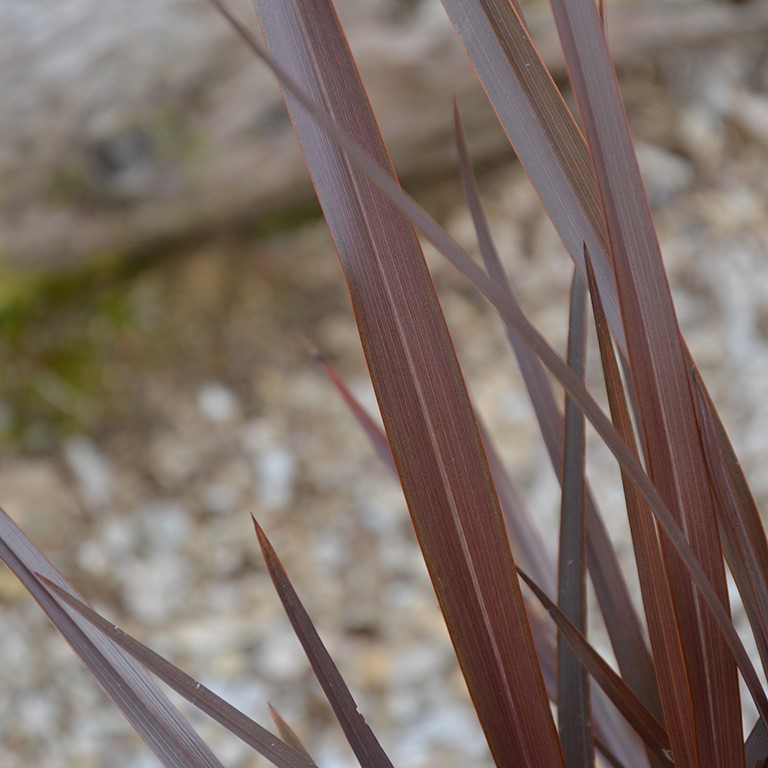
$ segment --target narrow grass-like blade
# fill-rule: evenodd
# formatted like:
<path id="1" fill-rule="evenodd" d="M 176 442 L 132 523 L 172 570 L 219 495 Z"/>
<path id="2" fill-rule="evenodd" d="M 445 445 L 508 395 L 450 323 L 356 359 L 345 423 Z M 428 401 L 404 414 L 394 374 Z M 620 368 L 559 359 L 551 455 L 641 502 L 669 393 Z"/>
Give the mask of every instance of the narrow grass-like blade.
<path id="1" fill-rule="evenodd" d="M 538 556 L 531 554 L 542 551 L 542 545 L 536 531 L 520 525 L 520 520 L 525 520 L 528 514 L 526 510 L 516 508 L 516 501 L 507 499 L 510 506 L 504 508 L 505 518 L 510 528 L 513 548 L 516 540 L 521 554 L 518 562 L 527 562 L 544 577 L 543 582 L 533 576 L 538 585 L 550 584 L 552 594 L 557 590 L 553 564 L 545 552 Z M 550 624 L 546 623 L 533 604 L 526 600 L 526 610 L 546 687 L 552 701 L 557 702 L 556 663 L 556 640 Z M 604 694 L 599 691 L 592 691 L 594 712 L 600 716 L 595 727 L 605 735 L 596 734 L 596 742 L 602 754 L 611 765 L 626 768 L 626 764 L 612 753 L 609 744 L 631 748 L 627 741 L 627 734 L 622 731 L 623 722 L 617 723 L 611 710 L 607 709 Z M 481 431 L 491 467 L 503 507 L 506 495 L 506 482 L 510 483 L 513 499 L 517 499 L 517 494 L 506 471 L 498 458 L 493 442 L 480 422 Z M 323 358 L 326 362 L 322 370 L 335 373 L 330 381 L 338 387 L 343 387 L 355 406 L 352 410 L 353 415 L 366 412 L 327 360 Z M 384 432 L 368 417 L 375 428 L 367 433 L 379 453 L 377 445 L 388 446 Z M 524 565 L 522 569 L 531 574 L 530 569 Z M 614 737 L 620 741 L 614 744 Z"/>
<path id="2" fill-rule="evenodd" d="M 531 520 L 530 515 L 511 478 L 499 456 L 493 439 L 481 419 L 477 419 L 496 488 L 498 493 L 507 527 L 509 531 L 516 560 L 545 588 L 555 589 L 556 577 L 553 561 L 544 546 L 541 536 Z"/>
<path id="3" fill-rule="evenodd" d="M 661 712 L 653 665 L 643 638 L 642 628 L 611 542 L 588 485 L 585 496 L 586 509 L 588 566 L 598 600 L 620 669 L 626 680 L 649 708 L 659 717 Z M 507 335 L 519 364 L 552 465 L 558 479 L 562 482 L 560 469 L 563 446 L 564 423 L 543 366 L 520 339 L 511 325 L 507 323 Z M 496 287 L 504 291 L 507 301 L 516 306 L 516 298 L 494 243 L 481 201 L 458 108 L 454 100 L 454 118 L 460 173 L 468 205 L 476 231 L 481 254 L 489 277 Z M 605 735 L 617 750 L 623 746 L 614 727 Z M 606 718 L 602 708 L 597 701 L 596 722 Z M 549 580 L 541 580 L 533 573 L 538 583 L 546 588 Z"/>
<path id="4" fill-rule="evenodd" d="M 603 29 L 593 0 L 552 0 L 552 6 L 593 162 L 608 233 L 624 327 L 630 370 L 639 408 L 651 476 L 685 534 L 721 601 L 727 606 L 727 587 L 715 507 L 698 430 L 686 357 L 652 219 Z M 738 680 L 734 660 L 709 613 L 703 612 L 686 568 L 664 536 L 661 540 L 688 665 L 701 767 L 741 766 L 743 751 Z"/>
<path id="5" fill-rule="evenodd" d="M 506 132 L 546 206 L 551 219 L 576 264 L 583 270 L 581 239 L 585 240 L 592 254 L 612 333 L 626 354 L 624 329 L 618 310 L 619 302 L 607 252 L 607 240 L 589 156 L 583 137 L 527 35 L 517 4 L 509 5 L 502 0 L 484 0 L 479 3 L 465 3 L 460 0 L 447 0 L 444 4 L 450 15 Z M 705 446 L 708 462 L 712 464 L 729 456 L 732 464 L 739 467 L 728 440 L 718 436 L 719 448 L 716 455 L 709 444 Z M 739 486 L 749 491 L 740 468 Z M 605 11 L 598 13 L 604 27 Z M 713 418 L 718 421 L 715 409 L 710 405 Z M 686 349 L 687 363 L 693 364 Z"/>
<path id="6" fill-rule="evenodd" d="M 279 768 L 316 768 L 313 762 L 294 750 L 271 733 L 200 683 L 158 654 L 136 640 L 105 619 L 75 596 L 42 574 L 37 572 L 36 577 L 43 586 L 75 611 L 106 639 L 113 643 L 196 707 L 219 723 Z"/>
<path id="7" fill-rule="evenodd" d="M 304 650 L 315 674 L 341 726 L 347 740 L 363 768 L 392 768 L 392 764 L 360 712 L 354 699 L 339 671 L 321 640 L 312 621 L 300 600 L 271 544 L 262 529 L 254 519 L 256 533 L 269 574 L 296 635 Z"/>
<path id="8" fill-rule="evenodd" d="M 586 634 L 587 616 L 586 585 L 585 451 L 585 422 L 583 414 L 568 396 L 566 396 L 563 445 L 561 511 L 558 563 L 558 607 L 581 634 Z M 589 697 L 589 684 L 585 670 L 572 650 L 559 634 L 557 650 L 558 688 L 558 725 L 566 763 L 571 768 L 587 768 L 595 763 Z M 583 382 L 586 363 L 586 288 L 578 273 L 574 271 L 571 289 L 567 359 L 569 367 Z"/>
<path id="9" fill-rule="evenodd" d="M 300 738 L 277 710 L 269 703 L 269 708 L 270 714 L 274 722 L 283 741 L 298 753 L 304 756 L 310 762 L 314 764 L 315 762 Z"/>
<path id="10" fill-rule="evenodd" d="M 505 323 L 512 326 L 531 352 L 535 354 L 575 401 L 650 507 L 652 513 L 688 570 L 689 575 L 730 650 L 761 716 L 768 718 L 768 700 L 749 656 L 734 627 L 730 616 L 677 522 L 635 455 L 583 385 L 549 344 L 525 317 L 516 302 L 509 301 L 509 297 L 489 282 L 487 278 L 466 255 L 453 249 L 449 243 L 444 243 L 446 256 L 453 259 L 462 272 L 468 276 L 497 309 Z M 412 211 L 421 226 L 421 218 L 418 211 Z M 410 207 L 403 201 L 403 208 Z"/>
<path id="11" fill-rule="evenodd" d="M 537 661 L 502 517 L 460 370 L 412 224 L 331 139 L 283 82 L 285 99 L 343 266 L 375 391 L 416 532 L 464 675 L 495 760 L 502 766 L 523 760 L 530 765 L 559 766 L 562 756 Z M 353 136 L 394 182 L 389 161 L 336 16 L 327 3 L 257 2 L 257 8 L 271 54 L 342 129 Z"/>
<path id="12" fill-rule="evenodd" d="M 479 419 L 479 426 L 505 519 L 516 560 L 545 588 L 550 587 L 553 593 L 557 588 L 553 564 L 538 533 L 529 518 L 529 514 L 499 457 L 489 433 Z M 321 368 L 331 383 L 337 390 L 368 437 L 376 452 L 396 477 L 396 471 L 386 435 L 371 417 L 321 351 L 316 349 L 315 361 L 323 360 Z M 547 690 L 552 700 L 556 700 L 555 664 L 555 640 L 548 624 L 543 621 L 535 609 L 531 613 L 531 604 L 526 602 L 526 610 Z"/>
<path id="13" fill-rule="evenodd" d="M 469 279 L 497 310 L 505 323 L 512 326 L 531 352 L 538 358 L 573 398 L 648 503 L 657 521 L 686 565 L 699 593 L 729 646 L 759 712 L 768 720 L 768 701 L 749 657 L 728 614 L 682 532 L 657 490 L 632 452 L 583 385 L 571 372 L 560 357 L 524 316 L 515 302 L 511 302 L 507 294 L 492 283 L 485 274 L 435 220 L 422 209 L 346 130 L 340 127 L 312 102 L 290 74 L 267 55 L 258 42 L 217 0 L 210 0 L 221 12 L 249 47 L 276 76 L 284 89 L 296 99 L 324 132 L 331 137 L 387 196 L 423 233 L 457 269 Z"/>
<path id="14" fill-rule="evenodd" d="M 141 668 L 111 640 L 95 629 L 85 620 L 64 608 L 39 581 L 36 574 L 41 573 L 63 593 L 76 599 L 77 593 L 14 523 L 4 511 L 0 508 L 0 558 L 17 577 L 115 704 L 164 766 L 171 768 L 224 768 L 191 726 Z"/>
<path id="15" fill-rule="evenodd" d="M 759 719 L 748 736 L 745 746 L 746 760 L 746 768 L 765 768 L 768 763 L 768 729 L 762 719 Z"/>
<path id="16" fill-rule="evenodd" d="M 700 426 L 710 475 L 718 504 L 724 551 L 748 617 L 762 662 L 764 672 L 768 675 L 768 548 L 760 514 L 724 428 L 718 417 L 695 366 L 692 373 Z"/>
<path id="17" fill-rule="evenodd" d="M 695 765 L 697 749 L 693 710 L 686 661 L 668 582 L 668 577 L 653 520 L 637 489 L 622 471 L 622 476 L 629 523 L 637 562 L 641 564 L 638 572 L 652 646 L 654 650 L 655 674 L 663 682 L 659 687 L 664 705 L 665 718 L 676 760 L 683 765 Z M 591 298 L 607 393 L 613 422 L 629 446 L 634 446 L 632 423 L 605 315 L 588 252 L 584 250 Z"/>
<path id="18" fill-rule="evenodd" d="M 529 38 L 517 4 L 508 4 L 502 0 L 483 0 L 477 3 L 466 3 L 461 0 L 446 0 L 444 4 L 462 40 L 504 129 L 543 201 L 553 223 L 576 265 L 583 270 L 582 242 L 586 242 L 594 261 L 601 294 L 604 298 L 609 323 L 624 356 L 627 350 L 605 230 L 589 154 L 583 137 Z M 738 465 L 727 438 L 719 438 L 720 452 Z M 722 459 L 705 446 L 710 464 Z M 740 487 L 748 488 L 740 468 Z M 600 20 L 604 26 L 605 14 L 601 5 Z M 710 405 L 714 420 L 718 420 L 714 407 Z M 687 362 L 692 366 L 692 359 L 686 349 Z"/>
<path id="19" fill-rule="evenodd" d="M 616 337 L 623 343 L 623 330 L 613 274 L 607 254 L 603 223 L 592 169 L 584 139 L 541 58 L 517 10 L 506 0 L 480 0 L 470 3 L 463 0 L 443 0 L 443 4 L 468 54 L 501 124 L 526 172 L 535 186 L 554 225 L 579 270 L 584 276 L 583 245 L 585 239 L 593 257 L 602 295 L 606 297 L 606 310 Z"/>
<path id="20" fill-rule="evenodd" d="M 384 432 L 350 390 L 346 383 L 319 348 L 309 342 L 306 346 L 314 362 L 319 366 L 326 377 L 338 392 L 345 404 L 365 433 L 379 458 L 387 468 L 396 474 L 396 469 L 389 444 Z"/>
<path id="21" fill-rule="evenodd" d="M 610 667 L 588 642 L 584 636 L 568 619 L 556 605 L 527 574 L 518 569 L 520 575 L 555 621 L 559 630 L 586 669 L 607 694 L 652 751 L 666 765 L 672 765 L 669 739 L 663 727 L 644 706 L 622 679 Z"/>

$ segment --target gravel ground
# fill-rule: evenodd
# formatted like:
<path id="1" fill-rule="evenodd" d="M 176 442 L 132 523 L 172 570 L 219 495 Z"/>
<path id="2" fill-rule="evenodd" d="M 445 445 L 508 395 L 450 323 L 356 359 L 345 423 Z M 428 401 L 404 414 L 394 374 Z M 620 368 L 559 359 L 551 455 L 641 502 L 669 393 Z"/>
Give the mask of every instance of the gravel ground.
<path id="1" fill-rule="evenodd" d="M 375 731 L 400 767 L 491 765 L 444 630 L 399 490 L 378 462 L 341 403 L 302 350 L 301 333 L 324 348 L 364 402 L 374 405 L 343 283 L 324 225 L 318 221 L 263 243 L 221 237 L 141 274 L 120 290 L 131 321 L 105 325 L 96 317 L 87 322 L 88 337 L 101 353 L 93 392 L 75 391 L 50 374 L 41 393 L 89 426 L 4 454 L 0 470 L 0 498 L 3 506 L 99 610 L 267 725 L 271 701 L 302 735 L 322 768 L 353 765 L 261 564 L 249 516 L 252 512 L 266 529 Z M 668 55 L 660 64 L 626 73 L 625 93 L 685 334 L 726 421 L 762 508 L 768 498 L 768 474 L 764 468 L 768 384 L 768 172 L 768 75 L 764 48 Z M 91 768 L 156 765 L 10 574 L 0 573 L 0 765 Z M 543 532 L 555 530 L 557 510 L 556 486 L 499 325 L 471 289 L 428 249 L 427 254 L 473 395 Z M 484 176 L 482 186 L 500 248 L 524 305 L 544 333 L 562 349 L 571 269 L 520 168 L 504 164 Z M 418 194 L 460 241 L 472 247 L 471 225 L 453 182 L 423 188 Z M 589 437 L 589 467 L 604 511 L 621 506 L 614 465 L 593 434 Z M 235 767 L 263 764 L 229 735 L 192 714 L 223 763 Z M 623 518 L 609 513 L 607 522 L 624 559 L 630 552 Z M 9 400 L 2 410 L 23 421 L 18 404 Z M 599 374 L 593 367 L 589 381 L 599 389 Z M 40 320 L 39 337 L 54 331 Z"/>

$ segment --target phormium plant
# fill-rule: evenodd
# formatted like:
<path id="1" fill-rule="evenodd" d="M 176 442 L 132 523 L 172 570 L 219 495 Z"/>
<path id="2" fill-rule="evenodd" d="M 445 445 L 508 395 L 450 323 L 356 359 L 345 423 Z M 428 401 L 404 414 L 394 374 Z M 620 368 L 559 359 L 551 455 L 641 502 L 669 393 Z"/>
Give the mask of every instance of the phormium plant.
<path id="1" fill-rule="evenodd" d="M 386 462 L 397 473 L 457 656 L 494 761 L 500 768 L 576 766 L 751 768 L 768 764 L 768 697 L 730 618 L 726 568 L 738 586 L 765 672 L 768 668 L 768 546 L 757 508 L 717 412 L 680 332 L 603 28 L 603 9 L 590 0 L 551 0 L 580 118 L 577 124 L 540 59 L 516 0 L 442 0 L 504 129 L 575 265 L 566 360 L 555 352 L 522 314 L 496 250 L 483 213 L 457 107 L 455 117 L 460 173 L 484 262 L 481 267 L 400 188 L 338 20 L 329 0 L 255 0 L 268 52 L 214 0 L 254 52 L 276 75 L 341 261 L 386 432 L 373 423 L 318 351 L 315 355 Z M 274 712 L 279 738 L 93 612 L 4 513 L 0 518 L 0 554 L 165 766 L 219 766 L 218 760 L 156 686 L 149 673 L 160 678 L 280 768 L 305 768 L 315 763 L 291 728 Z M 559 563 L 551 563 L 484 430 L 479 428 L 416 234 L 417 230 L 437 247 L 491 303 L 505 325 L 562 489 Z M 264 532 L 256 525 L 258 540 L 275 587 L 350 745 L 364 768 L 391 765 L 321 641 Z M 645 611 L 638 616 L 584 473 L 584 421 L 589 421 L 619 462 Z M 600 409 L 583 383 L 587 305 L 595 321 L 611 415 Z M 615 673 L 585 638 L 587 573 L 591 579 L 620 670 Z M 758 721 L 744 743 L 739 675 L 758 709 Z M 546 370 L 566 392 L 564 411 L 555 399 Z M 553 621 L 545 621 L 531 601 L 541 602 Z"/>

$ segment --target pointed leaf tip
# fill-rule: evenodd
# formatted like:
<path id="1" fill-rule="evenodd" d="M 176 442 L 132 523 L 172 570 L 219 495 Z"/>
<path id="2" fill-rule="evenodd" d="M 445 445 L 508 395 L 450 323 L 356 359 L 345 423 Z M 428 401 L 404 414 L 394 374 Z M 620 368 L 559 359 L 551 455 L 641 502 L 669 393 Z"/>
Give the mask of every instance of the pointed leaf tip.
<path id="1" fill-rule="evenodd" d="M 349 744 L 361 765 L 367 768 L 392 768 L 392 764 L 359 709 L 347 685 L 325 646 L 264 531 L 252 516 L 256 532 L 270 577 L 294 631 L 305 652 L 314 673 L 340 725 Z"/>
<path id="2" fill-rule="evenodd" d="M 143 645 L 100 615 L 76 597 L 39 572 L 34 575 L 41 588 L 54 600 L 62 602 L 77 612 L 101 638 L 103 642 L 111 644 L 160 679 L 197 708 L 219 723 L 279 768 L 316 768 L 313 762 L 307 759 L 303 753 L 296 751 L 199 682 L 155 652 Z M 187 749 L 180 761 L 164 763 L 175 768 L 194 768 L 209 765 L 190 758 L 190 753 Z M 133 689 L 134 685 L 122 685 L 121 690 Z M 169 746 L 166 736 L 162 742 L 165 749 Z M 223 767 L 216 761 L 217 768 Z"/>

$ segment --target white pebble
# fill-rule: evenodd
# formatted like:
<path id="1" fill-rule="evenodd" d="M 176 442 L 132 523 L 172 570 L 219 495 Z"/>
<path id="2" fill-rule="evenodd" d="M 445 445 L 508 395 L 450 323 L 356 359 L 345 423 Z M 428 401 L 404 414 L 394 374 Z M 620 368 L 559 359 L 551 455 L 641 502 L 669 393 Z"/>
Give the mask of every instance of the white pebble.
<path id="1" fill-rule="evenodd" d="M 190 533 L 191 525 L 189 513 L 182 503 L 155 499 L 147 502 L 140 507 L 138 513 L 145 525 L 154 549 L 161 552 L 179 550 Z"/>
<path id="2" fill-rule="evenodd" d="M 208 383 L 198 390 L 197 401 L 199 410 L 210 421 L 218 423 L 236 420 L 240 412 L 239 402 L 232 391 L 218 383 Z"/>
<path id="3" fill-rule="evenodd" d="M 268 510 L 284 508 L 290 504 L 294 497 L 294 490 L 297 471 L 297 463 L 295 455 L 284 447 L 276 446 L 261 453 L 256 462 L 257 476 L 257 490 L 261 507 Z"/>
<path id="4" fill-rule="evenodd" d="M 76 437 L 68 440 L 64 447 L 64 456 L 77 482 L 82 500 L 86 506 L 93 508 L 105 505 L 112 498 L 113 478 L 111 469 L 106 459 L 93 442 L 85 437 Z"/>

